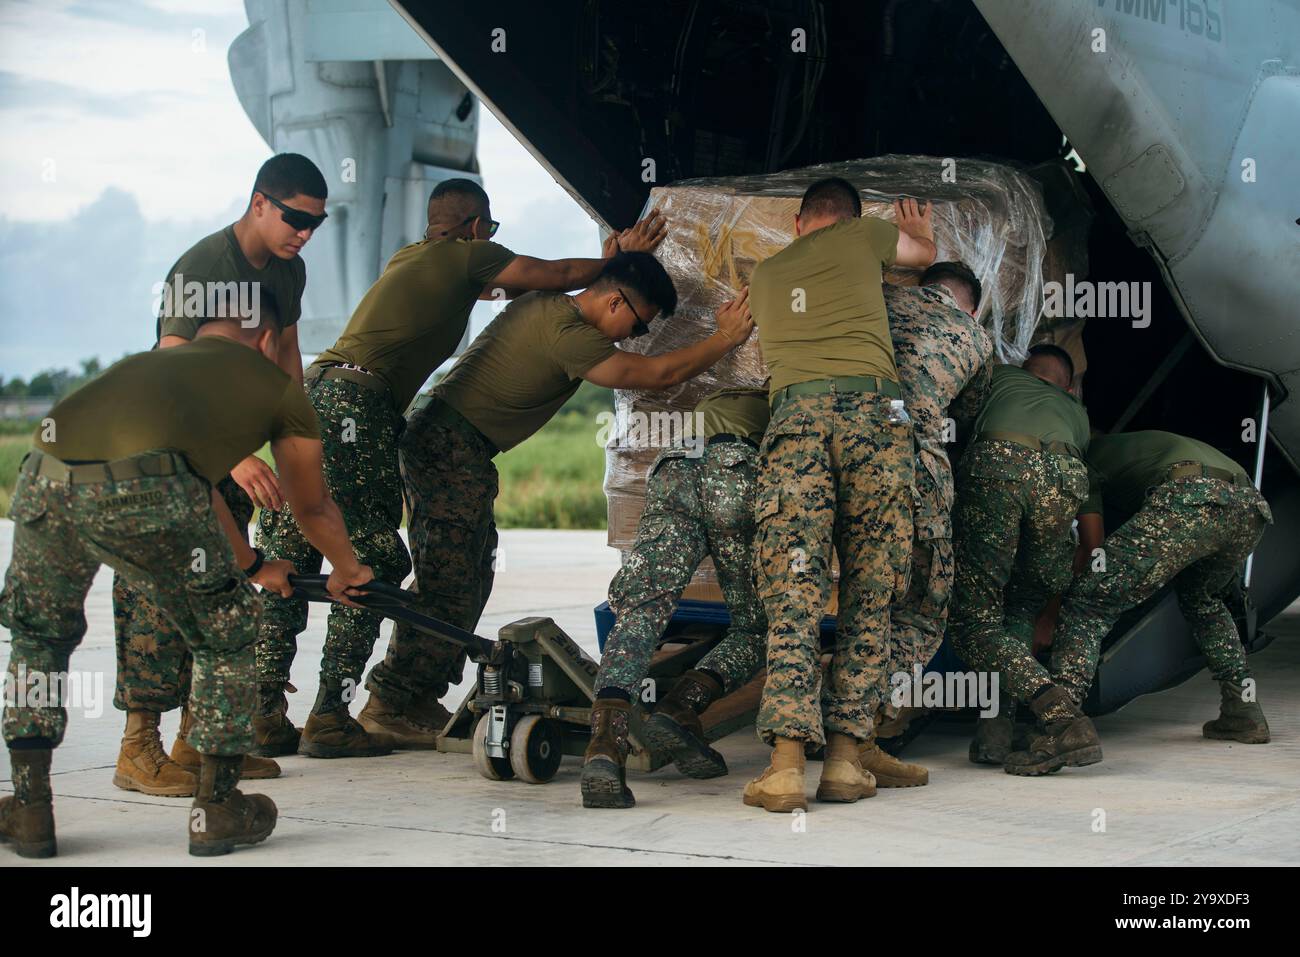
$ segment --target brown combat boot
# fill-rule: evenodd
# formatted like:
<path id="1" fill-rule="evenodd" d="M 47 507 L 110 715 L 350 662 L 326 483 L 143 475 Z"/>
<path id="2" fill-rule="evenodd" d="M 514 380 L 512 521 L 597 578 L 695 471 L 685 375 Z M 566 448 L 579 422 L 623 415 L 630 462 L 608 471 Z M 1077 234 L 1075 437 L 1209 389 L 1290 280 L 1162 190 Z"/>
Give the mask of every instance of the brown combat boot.
<path id="1" fill-rule="evenodd" d="M 259 683 L 257 708 L 253 718 L 254 746 L 250 753 L 256 756 L 270 758 L 297 753 L 302 729 L 296 728 L 287 716 L 288 705 L 286 691 L 296 691 L 289 682 Z"/>
<path id="2" fill-rule="evenodd" d="M 436 748 L 437 737 L 450 718 L 450 714 L 438 707 L 446 717 L 440 724 L 432 725 L 423 723 L 404 710 L 385 703 L 376 693 L 371 692 L 369 699 L 357 717 L 357 721 L 369 733 L 387 735 L 393 739 L 395 748 L 401 750 L 431 750 Z"/>
<path id="3" fill-rule="evenodd" d="M 876 782 L 872 773 L 864 769 L 859 759 L 861 742 L 849 735 L 832 732 L 827 738 L 822 774 L 816 796 L 819 801 L 849 803 L 876 795 Z"/>
<path id="4" fill-rule="evenodd" d="M 969 760 L 973 763 L 1003 766 L 1009 754 L 1016 750 L 1014 738 L 1015 728 L 1016 701 L 1006 694 L 999 694 L 999 710 L 996 716 L 986 717 L 982 715 L 978 717 L 974 736 L 968 751 Z"/>
<path id="5" fill-rule="evenodd" d="M 391 754 L 395 746 L 395 740 L 389 734 L 369 732 L 348 713 L 346 700 L 342 692 L 342 683 L 334 678 L 322 678 L 316 703 L 302 732 L 297 753 L 307 756 L 321 758 L 373 757 Z"/>
<path id="6" fill-rule="evenodd" d="M 237 845 L 261 843 L 273 832 L 277 818 L 277 807 L 269 797 L 259 794 L 244 794 L 234 786 L 239 782 L 242 755 L 224 756 L 202 754 L 198 788 L 189 819 L 189 853 L 194 856 L 215 856 L 227 854 Z"/>
<path id="7" fill-rule="evenodd" d="M 1074 703 L 1065 690 L 1055 685 L 1047 685 L 1028 704 L 1037 718 L 1039 734 L 1033 738 L 1027 749 L 1009 754 L 1004 765 L 1006 773 L 1021 776 L 1037 776 L 1055 772 L 1065 766 L 1080 767 L 1098 763 L 1103 759 L 1100 739 L 1092 722 Z"/>
<path id="8" fill-rule="evenodd" d="M 1203 727 L 1203 734 L 1207 739 L 1222 740 L 1234 740 L 1242 743 L 1257 744 L 1268 743 L 1271 738 L 1270 729 L 1260 706 L 1256 700 L 1246 700 L 1246 689 L 1234 681 L 1220 681 L 1221 694 L 1220 715 L 1217 719 L 1207 722 Z"/>
<path id="9" fill-rule="evenodd" d="M 685 776 L 697 779 L 707 779 L 728 774 L 728 769 L 723 756 L 707 743 L 699 716 L 724 693 L 722 685 L 712 676 L 704 672 L 692 670 L 685 673 L 659 705 L 644 727 L 646 742 L 652 750 L 670 756 L 670 760 Z"/>
<path id="10" fill-rule="evenodd" d="M 795 809 L 807 811 L 807 800 L 805 790 L 805 743 L 801 740 L 776 737 L 770 765 L 756 778 L 746 784 L 741 801 L 747 806 L 758 807 L 773 813 L 792 813 Z"/>
<path id="11" fill-rule="evenodd" d="M 873 735 L 860 745 L 858 751 L 858 759 L 862 769 L 873 777 L 878 787 L 887 788 L 907 788 L 927 785 L 929 779 L 928 770 L 922 766 L 904 762 L 882 750 L 876 742 L 876 735 L 873 731 Z"/>
<path id="12" fill-rule="evenodd" d="M 635 798 L 626 784 L 625 771 L 626 756 L 629 750 L 629 729 L 630 702 L 619 699 L 598 699 L 593 702 L 590 718 L 591 739 L 585 753 L 580 786 L 584 808 L 610 808 L 623 809 L 635 806 Z"/>
<path id="13" fill-rule="evenodd" d="M 122 789 L 155 796 L 178 797 L 194 796 L 198 782 L 197 776 L 168 757 L 163 748 L 159 732 L 160 715 L 156 712 L 133 710 L 127 712 L 126 730 L 122 741 L 113 779 L 114 785 Z"/>
<path id="14" fill-rule="evenodd" d="M 182 711 L 181 725 L 170 752 L 171 760 L 194 775 L 197 779 L 201 764 L 201 754 L 185 740 L 193 724 L 193 719 L 187 706 Z M 273 760 L 245 754 L 240 775 L 241 780 L 254 780 L 278 778 L 281 774 L 281 767 Z"/>
<path id="15" fill-rule="evenodd" d="M 21 858 L 48 858 L 56 856 L 57 851 L 50 782 L 52 748 L 9 750 L 15 794 L 0 798 L 0 843 L 9 844 Z"/>

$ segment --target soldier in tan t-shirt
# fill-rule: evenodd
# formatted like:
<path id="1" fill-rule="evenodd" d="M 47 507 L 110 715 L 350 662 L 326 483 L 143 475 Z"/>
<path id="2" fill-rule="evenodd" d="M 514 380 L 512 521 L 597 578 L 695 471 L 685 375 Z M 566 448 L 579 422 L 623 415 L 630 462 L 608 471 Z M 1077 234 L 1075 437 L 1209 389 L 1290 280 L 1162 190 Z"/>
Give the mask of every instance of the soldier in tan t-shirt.
<path id="1" fill-rule="evenodd" d="M 410 571 L 410 558 L 399 534 L 403 507 L 397 441 L 403 425 L 402 413 L 431 373 L 451 356 L 464 334 L 476 300 L 508 298 L 527 290 L 568 290 L 588 284 L 618 248 L 651 249 L 663 238 L 663 224 L 657 212 L 628 230 L 611 236 L 602 259 L 543 260 L 519 255 L 489 239 L 496 231 L 487 194 L 473 181 L 452 178 L 437 185 L 429 200 L 426 239 L 399 249 L 357 307 L 342 335 L 304 373 L 309 397 L 319 419 L 326 452 L 326 480 L 353 534 L 353 546 L 381 579 L 399 583 Z M 258 754 L 268 757 L 295 752 L 321 758 L 379 756 L 400 748 L 433 747 L 433 733 L 420 727 L 372 721 L 373 707 L 361 723 L 348 710 L 378 636 L 382 617 L 367 610 L 337 606 L 331 608 L 320 668 L 320 688 L 305 727 L 299 732 L 288 718 L 286 694 L 298 636 L 307 626 L 306 602 L 267 597 L 258 650 L 259 709 L 255 723 Z M 322 556 L 303 535 L 291 509 L 261 512 L 257 537 L 271 555 L 292 559 L 299 568 L 319 569 Z"/>
<path id="2" fill-rule="evenodd" d="M 767 677 L 757 723 L 761 736 L 775 747 L 771 766 L 745 788 L 743 803 L 781 813 L 804 808 L 804 748 L 826 745 L 818 800 L 852 802 L 875 793 L 874 779 L 860 764 L 859 749 L 871 736 L 870 694 L 883 677 L 891 600 L 905 591 L 911 556 L 912 428 L 904 416 L 881 281 L 886 265 L 926 267 L 935 259 L 928 208 L 921 212 L 913 200 L 895 205 L 897 224 L 862 216 L 857 188 L 839 177 L 815 182 L 805 193 L 794 224 L 796 237 L 789 246 L 754 267 L 750 296 L 763 355 L 771 374 L 772 417 L 761 449 L 756 501 L 755 576 L 768 623 Z M 831 549 L 838 555 L 840 572 L 836 646 L 828 674 L 820 679 L 820 622 L 831 594 Z"/>
<path id="3" fill-rule="evenodd" d="M 423 612 L 471 631 L 475 627 L 491 589 L 497 535 L 493 515 L 498 479 L 491 459 L 539 430 L 586 379 L 600 386 L 624 389 L 663 390 L 697 376 L 747 339 L 753 326 L 743 297 L 719 310 L 717 333 L 685 348 L 650 357 L 619 350 L 616 343 L 649 330 L 645 324 L 676 309 L 676 291 L 663 266 L 648 253 L 632 252 L 613 258 L 589 287 L 575 296 L 538 292 L 518 299 L 496 317 L 431 393 L 428 404 L 414 412 L 401 442 L 402 470 L 410 513 L 408 530 Z M 459 679 L 465 656 L 462 649 L 398 624 L 384 660 L 373 668 L 366 682 L 371 694 L 362 719 L 388 722 L 439 709 L 441 725 L 450 717 L 436 702 Z M 625 730 L 628 701 L 601 702 L 622 708 L 620 719 Z"/>
<path id="4" fill-rule="evenodd" d="M 85 634 L 84 598 L 100 565 L 106 563 L 166 614 L 193 654 L 192 723 L 186 740 L 201 756 L 198 788 L 188 825 L 191 854 L 209 856 L 266 839 L 275 825 L 276 808 L 269 798 L 237 791 L 243 760 L 253 743 L 254 651 L 259 603 L 249 582 L 289 595 L 289 562 L 264 562 L 260 552 L 250 549 L 214 484 L 239 460 L 269 441 L 289 499 L 314 544 L 332 560 L 329 593 L 345 602 L 348 590 L 371 581 L 372 571 L 357 561 L 341 516 L 326 490 L 321 467 L 322 448 L 315 416 L 300 385 L 275 365 L 280 329 L 272 322 L 245 329 L 237 318 L 206 322 L 192 343 L 128 357 L 55 405 L 36 437 L 35 449 L 24 459 L 10 512 L 15 524 L 13 554 L 0 598 L 0 620 L 14 635 L 9 673 L 19 694 L 4 708 L 3 729 L 14 769 L 15 795 L 0 800 L 0 836 L 24 856 L 54 856 L 55 840 L 49 778 L 52 751 L 62 740 L 68 716 L 48 689 L 68 670 L 70 656 Z"/>

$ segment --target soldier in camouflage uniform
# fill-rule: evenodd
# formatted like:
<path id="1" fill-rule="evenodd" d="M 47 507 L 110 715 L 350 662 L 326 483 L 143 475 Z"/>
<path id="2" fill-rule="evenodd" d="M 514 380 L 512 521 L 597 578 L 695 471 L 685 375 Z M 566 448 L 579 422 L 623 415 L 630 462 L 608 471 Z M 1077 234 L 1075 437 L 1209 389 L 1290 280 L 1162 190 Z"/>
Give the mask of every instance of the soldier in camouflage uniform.
<path id="1" fill-rule="evenodd" d="M 725 639 L 679 679 L 644 726 L 648 745 L 669 755 L 684 775 L 707 779 L 728 772 L 723 757 L 707 744 L 699 717 L 713 701 L 749 682 L 764 667 L 767 624 L 753 584 L 753 507 L 758 447 L 770 416 L 766 389 L 723 389 L 709 395 L 696 406 L 695 417 L 701 431 L 694 437 L 704 448 L 677 447 L 663 451 L 651 467 L 635 546 L 611 583 L 608 601 L 617 618 L 604 647 L 595 690 L 620 689 L 633 701 L 640 693 L 654 652 L 682 594 L 703 558 L 710 555 L 731 618 Z"/>
<path id="2" fill-rule="evenodd" d="M 867 708 L 889 718 L 898 711 L 890 702 L 891 688 L 899 688 L 898 676 L 911 676 L 914 665 L 926 666 L 942 644 L 954 574 L 953 550 L 949 518 L 954 498 L 952 472 L 946 450 L 945 413 L 952 405 L 952 417 L 972 420 L 987 394 L 992 339 L 974 317 L 982 294 L 979 280 L 964 263 L 947 262 L 934 264 L 922 276 L 918 287 L 885 286 L 885 299 L 895 357 L 906 407 L 912 418 L 917 450 L 916 455 L 910 588 L 890 609 L 891 643 L 885 670 L 887 683 L 872 692 Z M 910 787 L 929 783 L 926 769 L 898 761 L 875 745 L 874 734 L 864 743 L 860 760 L 881 787 Z"/>
<path id="3" fill-rule="evenodd" d="M 1239 464 L 1205 443 L 1166 432 L 1148 431 L 1094 437 L 1088 455 L 1094 487 L 1082 513 L 1100 517 L 1103 506 L 1112 514 L 1133 515 L 1103 541 L 1104 565 L 1095 561 L 1077 576 L 1066 594 L 1053 643 L 1050 675 L 1080 705 L 1095 675 L 1101 643 L 1121 614 L 1145 601 L 1171 582 L 1183 614 L 1221 692 L 1221 717 L 1203 725 L 1204 737 L 1265 744 L 1270 738 L 1268 724 L 1257 701 L 1251 672 L 1238 631 L 1223 596 L 1273 519 L 1268 505 Z"/>
<path id="4" fill-rule="evenodd" d="M 587 289 L 575 296 L 537 292 L 518 298 L 490 322 L 412 416 L 401 444 L 402 468 L 410 510 L 409 533 L 422 612 L 467 630 L 474 630 L 491 588 L 497 538 L 492 506 L 499 486 L 493 456 L 519 444 L 544 426 L 586 379 L 607 388 L 668 388 L 702 372 L 745 340 L 753 329 L 744 303 L 729 303 L 719 312 L 719 332 L 704 340 L 666 354 L 645 356 L 617 349 L 616 342 L 648 331 L 647 323 L 676 306 L 676 294 L 667 272 L 648 252 L 630 252 L 613 257 Z M 396 626 L 384 659 L 372 669 L 366 683 L 372 695 L 367 710 L 379 699 L 387 714 L 409 715 L 414 708 L 431 708 L 448 684 L 458 679 L 465 655 L 460 647 L 414 630 Z M 609 800 L 623 801 L 621 750 L 625 745 L 629 696 L 621 689 L 605 689 L 615 696 L 593 707 L 594 739 L 601 742 L 602 783 Z"/>
<path id="5" fill-rule="evenodd" d="M 605 259 L 544 261 L 521 256 L 489 239 L 496 231 L 487 194 L 473 181 L 452 178 L 437 185 L 429 201 L 426 239 L 398 250 L 356 309 L 339 340 L 317 358 L 306 374 L 310 398 L 321 422 L 326 451 L 326 478 L 353 534 L 354 545 L 382 579 L 399 583 L 411 571 L 411 560 L 399 534 L 403 504 L 398 442 L 405 423 L 401 415 L 430 374 L 451 355 L 464 334 L 474 302 L 505 290 L 576 287 L 592 281 Z M 334 606 L 330 611 L 317 698 L 299 739 L 287 717 L 285 696 L 298 636 L 307 624 L 307 603 L 268 597 L 259 646 L 259 751 L 267 755 L 292 751 L 321 758 L 378 756 L 399 748 L 433 748 L 439 725 L 394 712 L 374 697 L 354 720 L 348 711 L 380 631 L 381 616 L 363 609 Z M 303 536 L 291 512 L 262 512 L 257 535 L 270 554 L 293 560 L 300 568 L 319 568 L 320 557 Z M 651 216 L 626 242 L 644 242 L 658 233 L 658 222 Z"/>
<path id="6" fill-rule="evenodd" d="M 158 347 L 168 348 L 193 341 L 200 326 L 210 318 L 230 315 L 231 299 L 208 292 L 215 287 L 234 288 L 239 306 L 257 296 L 259 321 L 276 322 L 281 328 L 276 364 L 298 383 L 303 371 L 296 337 L 306 276 L 300 250 L 315 232 L 310 223 L 322 221 L 328 185 L 312 161 L 298 154 L 278 154 L 260 167 L 247 209 L 239 221 L 199 241 L 176 260 L 165 280 L 156 329 Z M 113 574 L 113 601 L 118 665 L 114 705 L 127 713 L 127 725 L 114 773 L 116 787 L 159 796 L 192 796 L 198 784 L 199 756 L 184 740 L 193 722 L 187 708 L 191 662 L 187 645 L 163 612 L 130 585 L 125 575 Z M 216 486 L 245 538 L 256 505 L 273 508 L 282 504 L 272 469 L 251 454 Z M 181 726 L 169 757 L 163 748 L 158 729 L 161 712 L 182 707 Z M 274 761 L 247 754 L 241 775 L 242 779 L 276 778 L 281 770 Z M 186 290 L 199 282 L 207 295 L 191 299 Z M 291 211 L 281 210 L 267 197 L 274 197 Z"/>
<path id="7" fill-rule="evenodd" d="M 768 622 L 767 675 L 757 723 L 761 737 L 775 748 L 771 765 L 744 789 L 743 803 L 779 813 L 805 808 L 804 749 L 826 745 L 818 800 L 848 802 L 875 795 L 875 779 L 860 764 L 860 751 L 874 731 L 867 700 L 882 681 L 889 654 L 889 606 L 906 592 L 912 536 L 913 434 L 903 408 L 881 284 L 884 266 L 930 266 L 935 256 L 928 206 L 921 211 L 913 200 L 895 205 L 897 224 L 861 215 L 861 199 L 852 184 L 834 177 L 814 184 L 804 194 L 791 245 L 756 266 L 751 279 L 752 302 L 763 355 L 771 377 L 772 416 L 761 449 L 756 505 L 755 577 Z M 840 572 L 837 639 L 828 675 L 820 675 L 820 621 L 830 600 L 832 547 L 838 555 Z"/>
<path id="8" fill-rule="evenodd" d="M 274 364 L 280 333 L 274 322 L 245 327 L 236 318 L 207 321 L 191 344 L 130 356 L 55 405 L 21 468 L 10 515 L 15 521 L 14 551 L 0 596 L 0 620 L 14 636 L 7 680 L 18 694 L 3 710 L 3 732 L 15 773 L 15 794 L 0 800 L 0 837 L 23 856 L 48 857 L 56 850 L 49 776 L 53 749 L 61 742 L 68 718 L 63 701 L 31 696 L 67 674 L 71 654 L 86 632 L 83 602 L 101 562 L 120 573 L 166 615 L 193 655 L 189 744 L 201 754 L 199 782 L 190 819 L 190 853 L 206 857 L 267 839 L 276 822 L 276 805 L 263 795 L 243 795 L 237 788 L 243 757 L 252 744 L 253 668 L 259 602 L 249 581 L 289 594 L 290 563 L 270 562 L 248 547 L 221 497 L 211 489 L 242 458 L 270 441 L 291 503 L 314 518 L 309 532 L 335 565 L 328 589 L 338 599 L 371 579 L 370 570 L 357 563 L 339 514 L 325 491 L 315 417 L 300 386 Z M 234 381 L 241 386 L 214 403 L 212 396 Z"/>
<path id="9" fill-rule="evenodd" d="M 1024 368 L 1000 365 L 993 370 L 990 395 L 974 427 L 975 435 L 960 464 L 954 525 L 956 577 L 950 627 L 956 649 L 972 668 L 999 674 L 999 688 L 1015 701 L 1028 704 L 1037 717 L 1044 745 L 1052 750 L 1052 771 L 1067 764 L 1081 766 L 1101 760 L 1101 749 L 1091 722 L 1049 678 L 1030 652 L 1034 623 L 1048 602 L 1069 584 L 1074 550 L 1071 534 L 1073 521 L 1088 494 L 1089 484 L 1083 456 L 1090 438 L 1087 414 L 1080 402 L 1066 390 L 1073 378 L 1073 365 L 1067 354 L 1053 345 L 1034 346 Z M 1008 773 L 1038 773 L 1009 762 L 1012 728 L 1010 717 L 1000 708 L 997 717 L 980 719 L 969 757 L 977 763 L 1003 763 Z"/>

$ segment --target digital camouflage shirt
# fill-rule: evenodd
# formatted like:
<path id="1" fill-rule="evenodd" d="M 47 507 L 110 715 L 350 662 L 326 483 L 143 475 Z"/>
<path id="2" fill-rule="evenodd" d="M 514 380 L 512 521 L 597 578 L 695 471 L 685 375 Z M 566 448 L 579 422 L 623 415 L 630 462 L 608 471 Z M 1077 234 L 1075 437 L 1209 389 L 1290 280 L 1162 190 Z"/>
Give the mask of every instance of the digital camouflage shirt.
<path id="1" fill-rule="evenodd" d="M 949 406 L 988 361 L 993 352 L 993 340 L 980 324 L 960 309 L 950 292 L 942 286 L 909 287 L 884 285 L 890 332 L 902 391 L 918 446 L 916 474 L 917 498 L 913 522 L 917 539 L 950 538 L 949 518 L 954 496 L 953 474 L 947 453 L 943 419 Z"/>

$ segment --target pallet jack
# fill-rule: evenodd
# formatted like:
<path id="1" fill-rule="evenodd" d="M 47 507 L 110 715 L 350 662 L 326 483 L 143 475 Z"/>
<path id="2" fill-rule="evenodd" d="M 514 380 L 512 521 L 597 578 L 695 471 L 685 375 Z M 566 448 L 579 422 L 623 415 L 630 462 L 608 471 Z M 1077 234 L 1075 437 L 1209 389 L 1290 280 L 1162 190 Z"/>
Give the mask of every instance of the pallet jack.
<path id="1" fill-rule="evenodd" d="M 489 780 L 519 779 L 532 784 L 543 784 L 555 777 L 564 754 L 583 756 L 587 746 L 598 665 L 548 617 L 527 617 L 501 627 L 497 640 L 487 639 L 419 612 L 417 594 L 377 580 L 366 585 L 364 594 L 351 596 L 357 604 L 428 634 L 460 645 L 477 666 L 476 683 L 437 737 L 437 751 L 472 754 L 476 769 Z M 716 705 L 703 718 L 707 738 L 714 741 L 751 721 L 762 679 L 757 680 Z M 666 692 L 675 678 L 695 664 L 713 644 L 703 633 L 655 656 L 649 678 Z M 650 772 L 666 764 L 666 756 L 654 754 L 644 743 L 641 727 L 648 714 L 636 703 L 631 712 L 629 768 Z M 320 602 L 334 602 L 325 587 L 327 575 L 290 575 L 295 598 Z"/>

